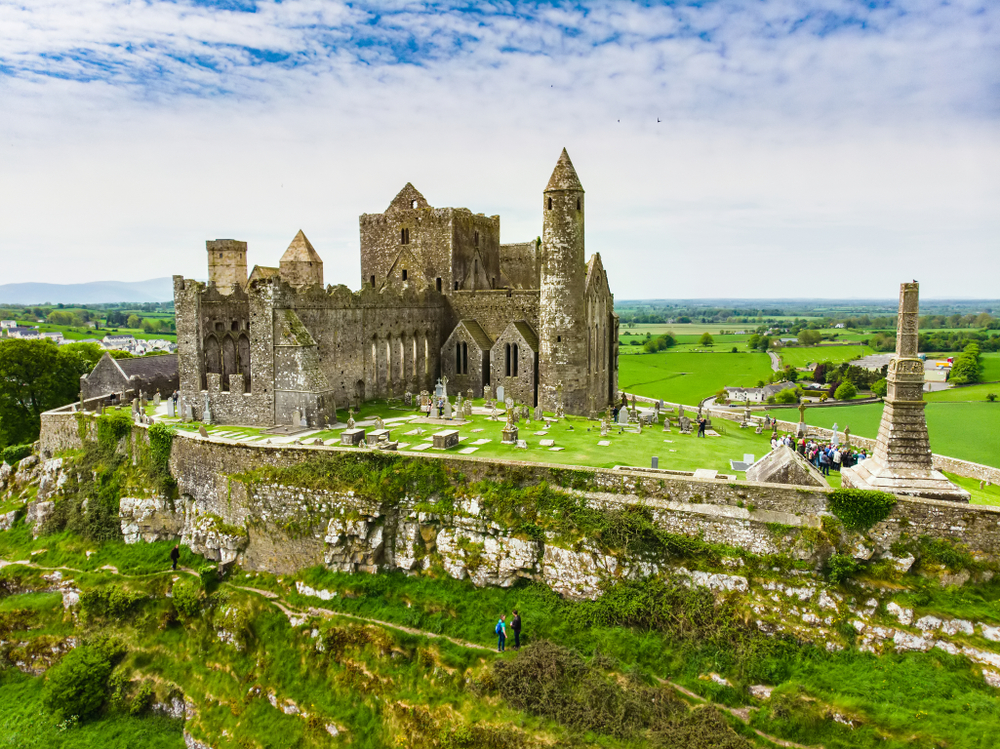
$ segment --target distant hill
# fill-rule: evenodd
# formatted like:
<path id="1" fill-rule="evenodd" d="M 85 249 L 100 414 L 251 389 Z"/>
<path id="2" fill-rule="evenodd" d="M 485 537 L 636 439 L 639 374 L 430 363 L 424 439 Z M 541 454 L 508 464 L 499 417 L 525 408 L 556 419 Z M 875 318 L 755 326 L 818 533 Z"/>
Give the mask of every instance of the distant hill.
<path id="1" fill-rule="evenodd" d="M 0 284 L 0 304 L 42 304 L 46 303 L 59 304 L 89 304 L 123 302 L 164 302 L 173 300 L 173 283 L 170 276 L 136 282 L 103 281 L 77 284 L 27 283 Z"/>

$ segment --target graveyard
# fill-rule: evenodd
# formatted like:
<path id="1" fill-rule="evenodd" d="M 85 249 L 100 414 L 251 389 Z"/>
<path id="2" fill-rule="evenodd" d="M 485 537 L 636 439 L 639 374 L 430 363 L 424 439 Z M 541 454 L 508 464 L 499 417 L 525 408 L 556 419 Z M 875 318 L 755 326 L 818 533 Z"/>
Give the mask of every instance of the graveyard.
<path id="1" fill-rule="evenodd" d="M 638 423 L 610 424 L 602 436 L 602 421 L 567 414 L 557 420 L 550 411 L 540 421 L 531 413 L 517 417 L 517 441 L 505 445 L 503 432 L 507 423 L 506 404 L 498 404 L 495 417 L 484 399 L 472 399 L 471 414 L 447 419 L 429 418 L 415 406 L 406 406 L 402 399 L 366 402 L 358 412 L 338 410 L 338 423 L 327 429 L 301 429 L 282 434 L 265 428 L 183 421 L 167 414 L 167 404 L 147 404 L 147 414 L 157 421 L 176 426 L 179 432 L 190 436 L 202 434 L 216 440 L 278 445 L 341 447 L 344 433 L 350 429 L 364 431 L 365 447 L 351 441 L 358 449 L 380 449 L 377 443 L 368 448 L 374 431 L 400 453 L 447 453 L 506 460 L 608 468 L 616 466 L 650 467 L 655 456 L 660 469 L 690 473 L 703 470 L 742 479 L 744 474 L 733 470 L 729 460 L 742 461 L 747 454 L 759 458 L 770 450 L 770 431 L 758 434 L 733 422 L 715 423 L 705 438 L 697 438 L 696 412 L 684 411 L 691 424 L 690 432 L 682 432 L 677 409 L 663 410 L 654 423 L 639 428 Z M 444 449 L 434 446 L 434 434 L 457 431 L 457 443 Z M 638 411 L 650 419 L 654 409 L 647 404 L 640 404 Z M 665 431 L 665 421 L 669 421 L 669 431 Z"/>

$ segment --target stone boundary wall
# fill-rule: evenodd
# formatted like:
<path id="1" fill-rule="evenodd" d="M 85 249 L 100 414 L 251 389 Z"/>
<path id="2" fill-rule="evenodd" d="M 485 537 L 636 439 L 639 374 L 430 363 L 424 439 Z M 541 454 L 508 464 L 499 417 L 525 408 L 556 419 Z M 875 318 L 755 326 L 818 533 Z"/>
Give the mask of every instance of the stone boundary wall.
<path id="1" fill-rule="evenodd" d="M 618 470 L 519 462 L 504 462 L 470 456 L 402 455 L 412 460 L 438 460 L 447 468 L 462 475 L 467 485 L 485 479 L 531 485 L 545 481 L 554 486 L 574 486 L 591 498 L 615 504 L 645 504 L 655 508 L 662 526 L 691 535 L 702 535 L 713 524 L 719 528 L 718 541 L 742 545 L 745 541 L 732 534 L 734 526 L 759 531 L 750 534 L 759 539 L 769 523 L 803 527 L 816 526 L 827 511 L 827 489 L 738 481 L 670 477 L 633 470 Z M 175 439 L 170 463 L 182 494 L 190 495 L 198 507 L 223 517 L 227 523 L 238 524 L 246 517 L 228 475 L 263 466 L 285 467 L 330 453 L 348 453 L 376 458 L 383 453 L 363 453 L 356 448 L 255 445 L 207 440 L 186 436 Z M 901 497 L 889 518 L 873 528 L 872 535 L 884 539 L 885 552 L 904 530 L 912 536 L 928 534 L 966 545 L 974 552 L 1000 557 L 1000 508 L 905 497 Z M 676 523 L 669 517 L 682 512 L 699 516 L 699 523 Z M 294 491 L 296 502 L 305 507 L 311 503 L 309 490 Z"/>
<path id="2" fill-rule="evenodd" d="M 935 453 L 932 457 L 935 469 L 978 480 L 988 481 L 994 484 L 1000 484 L 1000 468 L 963 460 Z M 741 422 L 743 417 L 742 410 L 737 411 L 727 409 L 709 408 L 708 412 L 712 419 L 716 417 L 735 422 Z M 863 447 L 870 453 L 875 449 L 876 440 L 851 434 L 851 444 Z M 795 433 L 799 423 L 780 420 L 776 420 L 779 430 Z M 833 430 L 809 425 L 810 431 L 828 440 L 833 436 Z M 636 401 L 652 405 L 659 400 L 642 396 L 635 396 Z M 664 402 L 664 408 L 676 409 L 679 404 Z M 685 410 L 697 413 L 697 406 L 684 405 Z M 845 439 L 844 431 L 837 431 L 841 440 Z M 627 394 L 630 402 L 633 394 Z"/>

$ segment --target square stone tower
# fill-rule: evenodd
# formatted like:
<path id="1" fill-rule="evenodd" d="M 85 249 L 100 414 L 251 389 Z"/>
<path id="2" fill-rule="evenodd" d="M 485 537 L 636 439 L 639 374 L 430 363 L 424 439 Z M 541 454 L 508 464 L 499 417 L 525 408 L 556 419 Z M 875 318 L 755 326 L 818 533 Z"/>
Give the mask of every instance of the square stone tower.
<path id="1" fill-rule="evenodd" d="M 232 291 L 234 286 L 245 286 L 247 279 L 247 243 L 243 241 L 228 239 L 207 240 L 206 247 L 208 255 L 208 262 L 209 282 L 215 285 L 221 294 L 228 294 Z"/>
<path id="2" fill-rule="evenodd" d="M 888 389 L 874 454 L 856 466 L 842 470 L 843 487 L 870 489 L 934 499 L 969 502 L 970 494 L 954 484 L 933 467 L 924 410 L 926 405 L 923 399 L 924 363 L 918 357 L 919 284 L 915 282 L 901 284 L 897 330 L 896 356 L 890 361 L 887 379 Z"/>

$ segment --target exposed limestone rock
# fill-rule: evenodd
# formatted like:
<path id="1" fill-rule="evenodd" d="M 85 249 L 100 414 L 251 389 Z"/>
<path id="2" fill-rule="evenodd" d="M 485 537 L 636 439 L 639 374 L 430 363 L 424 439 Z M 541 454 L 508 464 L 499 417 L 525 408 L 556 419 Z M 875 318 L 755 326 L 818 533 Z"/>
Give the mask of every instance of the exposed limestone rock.
<path id="1" fill-rule="evenodd" d="M 121 523 L 121 530 L 126 544 L 134 544 L 141 540 L 149 542 L 178 539 L 183 535 L 189 502 L 177 501 L 171 507 L 171 502 L 163 497 L 141 498 L 122 497 L 119 512 Z"/>
<path id="2" fill-rule="evenodd" d="M 765 700 L 770 698 L 774 688 L 766 685 L 752 685 L 748 688 L 752 697 L 762 700 Z"/>
<path id="3" fill-rule="evenodd" d="M 10 465 L 4 462 L 0 461 L 0 492 L 5 491 L 13 471 Z"/>
<path id="4" fill-rule="evenodd" d="M 10 530 L 13 526 L 18 514 L 17 509 L 4 514 L 0 514 L 0 531 Z"/>
<path id="5" fill-rule="evenodd" d="M 981 634 L 985 639 L 996 642 L 1000 642 L 1000 627 L 995 627 L 984 624 L 980 624 Z"/>
<path id="6" fill-rule="evenodd" d="M 325 601 L 331 600 L 339 594 L 335 591 L 331 591 L 323 589 L 315 589 L 307 585 L 301 581 L 296 581 L 296 588 L 298 593 L 302 595 L 317 597 Z"/>
<path id="7" fill-rule="evenodd" d="M 248 541 L 247 535 L 240 535 L 224 532 L 217 527 L 217 521 L 214 517 L 203 515 L 196 519 L 190 527 L 186 527 L 181 542 L 188 545 L 193 553 L 203 555 L 208 559 L 224 565 L 235 561 L 246 546 Z"/>
<path id="8" fill-rule="evenodd" d="M 382 561 L 384 546 L 384 538 L 383 527 L 376 517 L 364 516 L 355 520 L 349 520 L 341 516 L 335 516 L 329 520 L 325 538 L 326 545 L 325 562 L 332 569 L 344 572 L 364 571 L 375 572 Z"/>
<path id="9" fill-rule="evenodd" d="M 901 625 L 908 626 L 912 623 L 913 613 L 912 609 L 903 608 L 898 604 L 894 602 L 889 602 L 886 607 L 886 611 L 897 618 Z"/>
<path id="10" fill-rule="evenodd" d="M 183 734 L 186 749 L 214 749 L 211 745 L 200 741 L 194 738 L 186 729 Z"/>
<path id="11" fill-rule="evenodd" d="M 770 483 L 825 487 L 829 485 L 822 475 L 800 455 L 785 445 L 781 445 L 747 468 L 746 477 L 748 481 L 755 481 L 763 483 Z"/>
<path id="12" fill-rule="evenodd" d="M 32 526 L 34 539 L 38 537 L 45 522 L 51 515 L 54 509 L 54 502 L 50 501 L 35 501 L 28 504 L 27 514 L 25 522 Z"/>
<path id="13" fill-rule="evenodd" d="M 602 578 L 609 575 L 613 576 L 617 569 L 618 561 L 615 557 L 602 554 L 595 549 L 577 552 L 546 544 L 542 560 L 543 581 L 555 591 L 569 598 L 578 599 L 596 597 L 600 590 L 599 586 Z"/>

